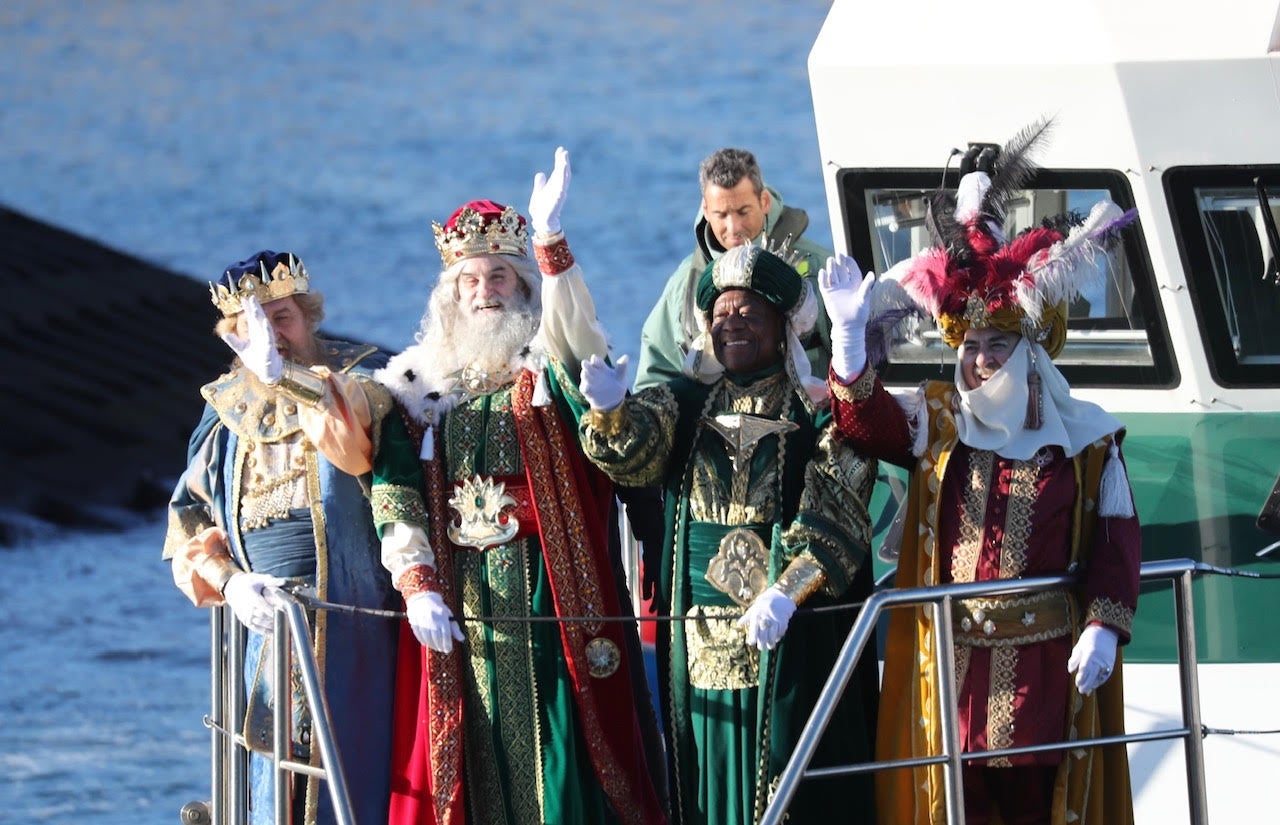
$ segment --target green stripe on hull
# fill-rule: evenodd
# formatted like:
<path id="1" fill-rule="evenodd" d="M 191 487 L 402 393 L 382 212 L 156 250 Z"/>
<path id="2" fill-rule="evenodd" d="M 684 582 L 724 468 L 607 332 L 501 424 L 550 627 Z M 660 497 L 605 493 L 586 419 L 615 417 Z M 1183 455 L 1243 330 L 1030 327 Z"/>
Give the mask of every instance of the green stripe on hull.
<path id="1" fill-rule="evenodd" d="M 1144 560 L 1188 558 L 1217 566 L 1238 568 L 1263 573 L 1280 573 L 1280 562 L 1256 558 L 1256 552 L 1280 538 L 1256 528 L 1256 518 L 1280 471 L 1280 413 L 1198 413 L 1119 414 L 1129 429 L 1123 447 L 1140 518 L 1143 524 Z M 1280 607 L 1280 581 L 1202 576 L 1194 585 L 1198 658 L 1205 663 L 1280 662 L 1280 637 L 1271 618 Z M 1170 662 L 1175 656 L 1173 599 L 1170 585 L 1145 587 L 1134 628 L 1134 639 L 1126 651 L 1126 662 Z"/>
<path id="2" fill-rule="evenodd" d="M 1143 525 L 1144 561 L 1188 558 L 1217 566 L 1274 574 L 1280 573 L 1280 549 L 1273 554 L 1274 561 L 1256 558 L 1256 552 L 1280 538 L 1256 528 L 1256 518 L 1280 472 L 1280 412 L 1243 413 L 1116 413 L 1128 428 L 1123 448 L 1139 516 Z M 1280 612 L 1280 581 L 1214 576 L 1199 578 L 1194 585 L 1197 656 L 1202 663 L 1241 663 L 1280 662 L 1280 636 L 1274 616 Z M 1126 663 L 1163 663 L 1175 661 L 1175 625 L 1171 584 L 1161 583 L 1143 588 L 1131 643 L 1125 650 Z M 878 515 L 875 543 L 878 548 L 896 509 L 884 480 L 876 486 L 871 512 Z M 906 476 L 900 469 L 881 464 L 881 469 L 901 480 Z M 876 559 L 877 578 L 891 566 Z"/>

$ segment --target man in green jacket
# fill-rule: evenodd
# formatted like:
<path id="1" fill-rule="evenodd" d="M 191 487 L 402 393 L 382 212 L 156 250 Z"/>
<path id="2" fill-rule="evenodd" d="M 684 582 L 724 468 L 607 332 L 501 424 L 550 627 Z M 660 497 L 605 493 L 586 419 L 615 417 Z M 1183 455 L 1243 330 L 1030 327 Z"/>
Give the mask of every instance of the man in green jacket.
<path id="1" fill-rule="evenodd" d="M 749 150 L 723 147 L 705 158 L 698 169 L 702 200 L 695 224 L 695 249 L 676 269 L 644 324 L 635 387 L 637 391 L 683 376 L 694 377 L 686 372 L 686 357 L 700 333 L 695 297 L 697 280 L 706 267 L 728 249 L 752 242 L 765 245 L 787 259 L 807 282 L 833 252 L 803 237 L 809 221 L 805 210 L 784 206 L 780 193 L 765 185 L 757 159 Z M 826 376 L 830 352 L 829 324 L 816 289 L 810 284 L 819 301 L 818 324 L 803 344 L 812 368 L 812 376 Z M 696 370 L 698 365 L 690 363 L 689 370 Z"/>

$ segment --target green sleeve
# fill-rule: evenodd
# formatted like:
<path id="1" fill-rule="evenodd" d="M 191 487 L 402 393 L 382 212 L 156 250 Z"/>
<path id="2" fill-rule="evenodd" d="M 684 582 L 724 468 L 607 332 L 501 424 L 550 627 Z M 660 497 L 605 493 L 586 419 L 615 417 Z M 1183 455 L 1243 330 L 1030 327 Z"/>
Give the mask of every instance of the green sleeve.
<path id="1" fill-rule="evenodd" d="M 585 455 L 617 483 L 629 487 L 655 486 L 662 481 L 671 455 L 675 437 L 675 427 L 679 414 L 677 403 L 668 386 L 662 385 L 628 397 L 622 404 L 616 428 L 612 431 L 598 430 L 596 419 L 589 415 L 582 416 L 579 436 Z"/>
<path id="2" fill-rule="evenodd" d="M 688 281 L 688 271 L 693 261 L 691 256 L 684 260 L 668 280 L 658 301 L 652 309 L 642 328 L 641 343 L 634 387 L 637 392 L 682 376 L 684 357 L 682 348 L 686 343 L 681 315 Z"/>
<path id="3" fill-rule="evenodd" d="M 426 511 L 421 494 L 422 478 L 418 447 L 410 436 L 398 409 L 383 418 L 380 441 L 373 463 L 370 499 L 375 524 L 381 537 L 384 525 L 390 522 L 409 522 L 428 530 Z"/>
<path id="4" fill-rule="evenodd" d="M 804 554 L 815 560 L 827 575 L 823 590 L 833 597 L 838 597 L 849 587 L 857 570 L 868 560 L 871 528 L 868 504 L 877 471 L 877 461 L 862 456 L 835 435 L 834 427 L 828 424 L 823 428 L 813 454 L 806 466 L 804 485 L 797 515 L 782 537 L 788 559 Z"/>

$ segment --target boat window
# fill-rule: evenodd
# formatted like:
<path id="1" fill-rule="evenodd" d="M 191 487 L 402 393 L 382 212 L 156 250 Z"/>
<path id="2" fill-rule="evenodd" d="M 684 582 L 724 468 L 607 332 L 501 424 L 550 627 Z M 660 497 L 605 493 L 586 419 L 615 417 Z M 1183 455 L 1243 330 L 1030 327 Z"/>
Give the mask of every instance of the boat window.
<path id="1" fill-rule="evenodd" d="M 1238 166 L 1234 167 L 1184 167 L 1167 170 L 1164 180 L 1198 321 L 1214 377 L 1226 386 L 1275 385 L 1280 379 L 1280 285 L 1277 281 L 1277 260 L 1280 250 L 1273 249 L 1266 218 L 1269 212 L 1272 232 L 1280 218 L 1280 167 Z"/>
<path id="2" fill-rule="evenodd" d="M 1074 386 L 1170 386 L 1176 382 L 1144 246 L 1140 241 L 1140 226 L 1126 230 L 1124 243 L 1098 264 L 1102 278 L 1068 307 L 1070 330 L 1065 348 L 1055 361 Z M 926 227 L 925 202 L 943 181 L 942 170 L 844 170 L 840 181 L 852 253 L 862 266 L 882 273 L 933 244 Z M 1053 172 L 1042 169 L 1024 192 L 1010 204 L 1004 227 L 1008 238 L 1039 225 L 1043 218 L 1073 210 L 1085 216 L 1097 202 L 1107 197 L 1125 209 L 1133 203 L 1127 180 L 1117 172 Z M 888 382 L 912 382 L 943 373 L 949 378 L 955 352 L 943 343 L 931 320 L 911 319 L 894 328 L 888 348 L 888 363 L 881 371 Z M 953 189 L 957 177 L 953 169 L 945 181 Z"/>

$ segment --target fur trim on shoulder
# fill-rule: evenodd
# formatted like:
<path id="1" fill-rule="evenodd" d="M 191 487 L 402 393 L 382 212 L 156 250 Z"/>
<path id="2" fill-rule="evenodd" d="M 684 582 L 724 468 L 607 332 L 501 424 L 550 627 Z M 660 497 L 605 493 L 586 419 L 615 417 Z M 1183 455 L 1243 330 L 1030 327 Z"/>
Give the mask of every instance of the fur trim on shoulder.
<path id="1" fill-rule="evenodd" d="M 424 345 L 417 344 L 392 357 L 386 366 L 374 373 L 373 378 L 388 389 L 397 401 L 410 415 L 413 419 L 425 425 L 435 425 L 442 414 L 456 405 L 458 397 L 444 380 L 434 376 Z"/>

